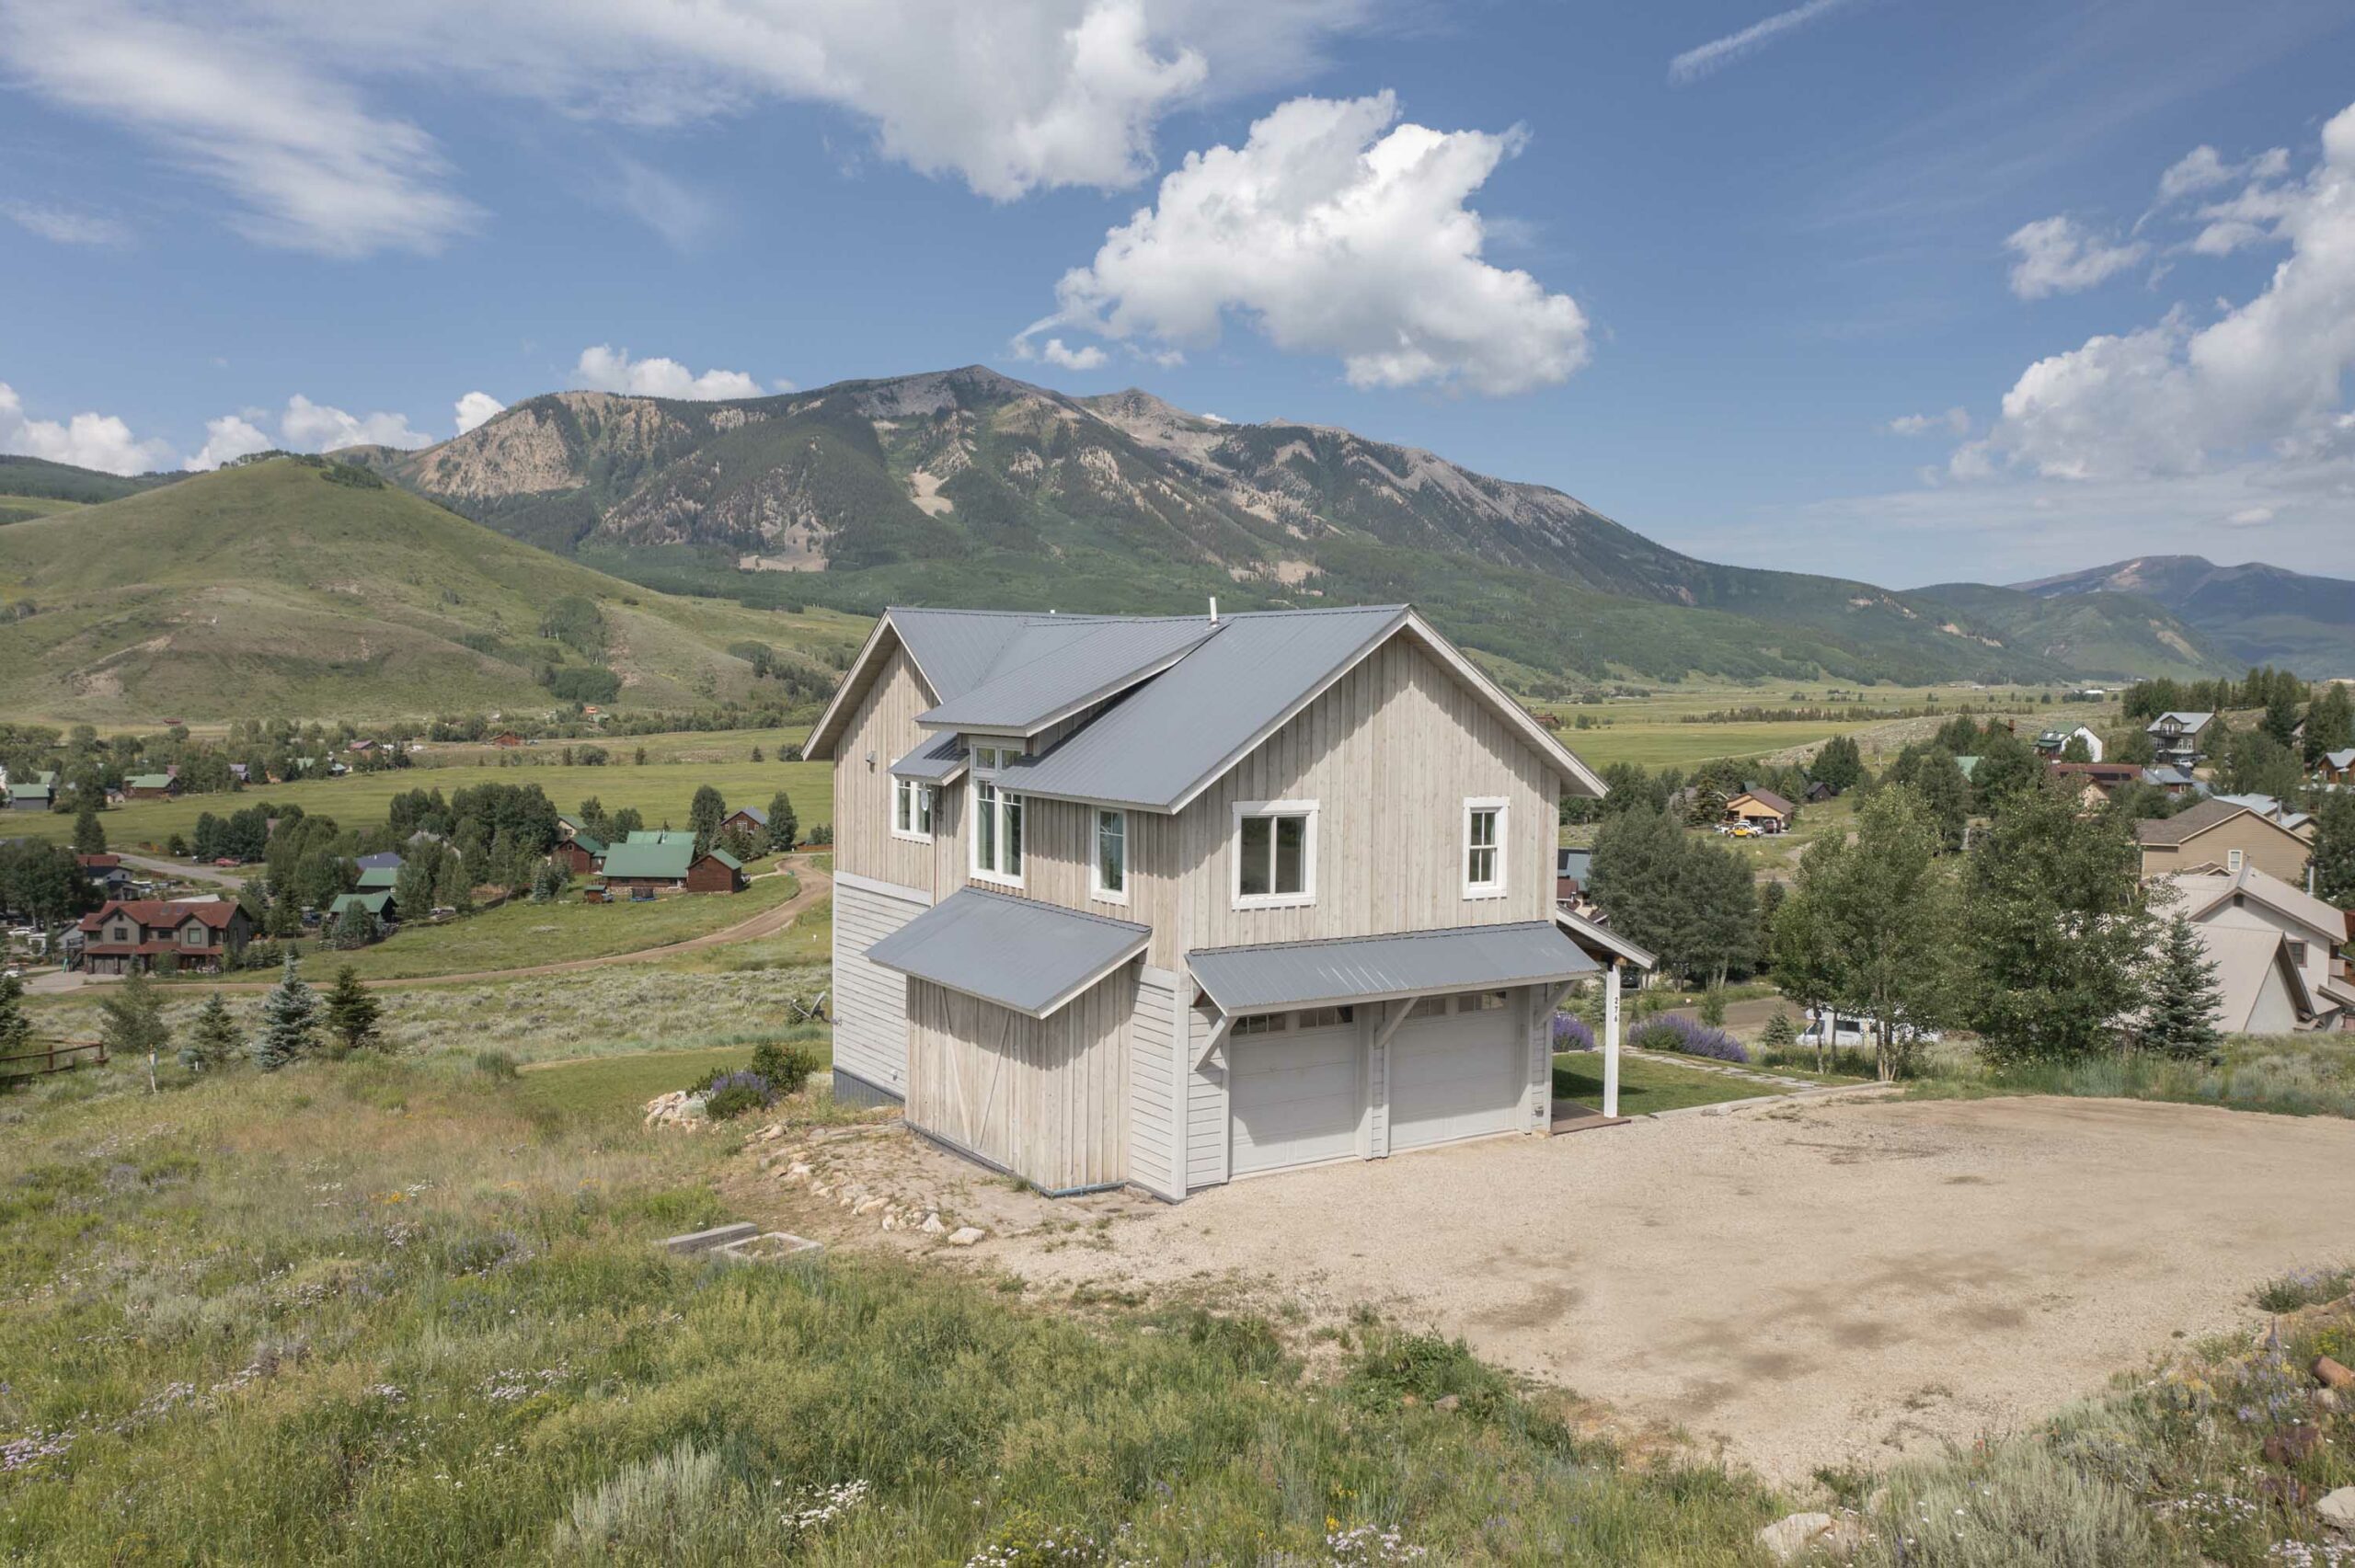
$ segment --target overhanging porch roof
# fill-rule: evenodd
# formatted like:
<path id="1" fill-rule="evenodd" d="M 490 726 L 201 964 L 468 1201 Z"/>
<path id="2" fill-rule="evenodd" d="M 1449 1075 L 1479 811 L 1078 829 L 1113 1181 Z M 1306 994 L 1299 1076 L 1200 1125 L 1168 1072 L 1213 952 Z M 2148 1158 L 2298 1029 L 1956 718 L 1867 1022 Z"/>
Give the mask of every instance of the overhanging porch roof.
<path id="1" fill-rule="evenodd" d="M 1150 928 L 1027 898 L 987 892 L 968 885 L 867 949 L 867 957 L 879 966 L 1039 1018 L 1046 1018 L 1143 952 L 1150 939 Z"/>
<path id="2" fill-rule="evenodd" d="M 1373 937 L 1324 940 L 1194 951 L 1186 959 L 1195 981 L 1223 1012 L 1230 1014 L 1312 1006 L 1367 1002 L 1447 991 L 1562 982 L 1597 972 L 1599 967 L 1550 921 L 1424 931 Z"/>

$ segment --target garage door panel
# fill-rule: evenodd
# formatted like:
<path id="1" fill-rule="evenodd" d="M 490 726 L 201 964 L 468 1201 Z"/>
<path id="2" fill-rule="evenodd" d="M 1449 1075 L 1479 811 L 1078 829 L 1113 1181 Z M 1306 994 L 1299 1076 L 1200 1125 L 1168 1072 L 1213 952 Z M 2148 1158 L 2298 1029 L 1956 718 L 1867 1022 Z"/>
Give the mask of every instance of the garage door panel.
<path id="1" fill-rule="evenodd" d="M 1360 1115 L 1359 1060 L 1361 1046 L 1357 1029 L 1350 1027 L 1288 1036 L 1257 1036 L 1228 1046 L 1232 1061 L 1233 1168 L 1239 1174 L 1355 1155 Z"/>
<path id="2" fill-rule="evenodd" d="M 1390 1147 L 1396 1150 L 1518 1129 L 1527 1071 L 1526 1044 L 1515 1023 L 1516 1012 L 1509 1006 L 1408 1021 L 1392 1043 L 1390 1060 Z"/>

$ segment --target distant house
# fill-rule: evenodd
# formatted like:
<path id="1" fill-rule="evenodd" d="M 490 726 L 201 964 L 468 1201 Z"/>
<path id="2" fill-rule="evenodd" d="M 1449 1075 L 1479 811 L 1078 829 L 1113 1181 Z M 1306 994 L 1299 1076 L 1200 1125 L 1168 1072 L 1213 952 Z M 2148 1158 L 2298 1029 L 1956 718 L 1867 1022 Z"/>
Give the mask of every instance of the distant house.
<path id="1" fill-rule="evenodd" d="M 356 910 L 365 910 L 381 922 L 390 924 L 396 919 L 395 895 L 388 889 L 349 892 L 339 895 L 330 901 L 326 913 L 330 922 Z"/>
<path id="2" fill-rule="evenodd" d="M 252 922 L 239 906 L 228 900 L 111 900 L 80 921 L 85 967 L 91 974 L 119 975 L 174 968 L 219 973 L 242 950 L 252 934 Z"/>
<path id="3" fill-rule="evenodd" d="M 1827 784 L 1821 780 L 1809 778 L 1803 793 L 1803 800 L 1809 804 L 1819 804 L 1834 798 L 1837 793 Z"/>
<path id="4" fill-rule="evenodd" d="M 2142 769 L 2142 782 L 2162 789 L 2172 798 L 2181 798 L 2188 795 L 2205 794 L 2205 786 L 2184 769 L 2171 764 L 2162 764 Z"/>
<path id="5" fill-rule="evenodd" d="M 721 824 L 721 830 L 740 830 L 753 836 L 756 841 L 765 842 L 769 823 L 769 814 L 763 808 L 749 806 L 739 807 L 729 815 Z"/>
<path id="6" fill-rule="evenodd" d="M 2104 747 L 2101 738 L 2085 726 L 2079 725 L 2070 728 L 2049 728 L 2039 734 L 2035 742 L 2035 749 L 2039 755 L 2049 760 L 2057 760 L 2062 756 L 2072 739 L 2082 739 L 2085 744 L 2089 762 L 2099 763 L 2104 760 Z"/>
<path id="7" fill-rule="evenodd" d="M 1968 783 L 1973 780 L 1976 768 L 1982 760 L 1979 754 L 1957 756 L 1955 760 L 1959 770 Z"/>
<path id="8" fill-rule="evenodd" d="M 1777 835 L 1788 829 L 1798 808 L 1793 803 L 1775 793 L 1764 789 L 1745 790 L 1728 801 L 1724 819 L 1732 824 L 1746 824 L 1762 832 Z"/>
<path id="9" fill-rule="evenodd" d="M 2234 874 L 2252 864 L 2274 877 L 2294 884 L 2302 882 L 2310 854 L 2308 837 L 2238 803 L 2211 797 L 2166 818 L 2138 820 L 2136 830 L 2144 877 L 2203 871 Z"/>
<path id="10" fill-rule="evenodd" d="M 627 834 L 625 841 L 631 844 L 694 844 L 695 835 L 692 830 L 664 828 L 657 830 L 637 830 Z"/>
<path id="11" fill-rule="evenodd" d="M 123 792 L 125 798 L 132 800 L 169 798 L 182 793 L 183 786 L 177 776 L 165 773 L 132 776 L 126 780 Z"/>
<path id="12" fill-rule="evenodd" d="M 741 864 L 717 849 L 697 856 L 691 834 L 678 834 L 655 841 L 639 841 L 638 836 L 606 849 L 602 864 L 602 880 L 610 895 L 663 894 L 680 892 L 735 892 L 743 887 Z"/>
<path id="13" fill-rule="evenodd" d="M 363 755 L 373 751 L 375 748 L 375 744 L 373 740 L 363 738 L 354 740 L 345 748 L 348 754 Z"/>
<path id="14" fill-rule="evenodd" d="M 551 860 L 563 866 L 576 877 L 595 873 L 608 847 L 603 839 L 576 827 L 573 830 L 561 836 L 550 852 Z"/>
<path id="15" fill-rule="evenodd" d="M 40 782 L 9 785 L 7 795 L 9 808 L 13 810 L 45 811 L 52 809 L 54 804 L 55 789 L 52 783 Z M 54 775 L 42 775 L 47 779 Z"/>
<path id="16" fill-rule="evenodd" d="M 2348 938 L 2347 913 L 2256 866 L 2245 864 L 2237 874 L 2192 874 L 2170 878 L 2184 912 L 2200 926 L 2276 933 L 2286 940 L 2292 963 L 2299 969 L 2315 1013 L 2326 1023 L 2336 1023 L 2352 999 L 2341 997 L 2335 952 Z"/>
<path id="17" fill-rule="evenodd" d="M 2205 738 L 2216 715 L 2211 712 L 2169 711 L 2154 719 L 2146 728 L 2159 761 L 2172 763 L 2188 771 L 2205 756 Z"/>
<path id="18" fill-rule="evenodd" d="M 2123 763 L 2049 761 L 2047 772 L 2073 791 L 2083 806 L 2098 808 L 2121 788 L 2141 782 L 2143 770 L 2134 764 Z"/>
<path id="19" fill-rule="evenodd" d="M 2269 795 L 2251 793 L 2247 794 L 2218 794 L 2214 798 L 2243 807 L 2310 839 L 2313 835 L 2307 830 L 2313 819 L 2311 816 Z"/>
<path id="20" fill-rule="evenodd" d="M 724 850 L 714 848 L 695 859 L 689 867 L 685 882 L 686 891 L 699 893 L 735 893 L 742 890 L 745 885 L 741 862 Z"/>
<path id="21" fill-rule="evenodd" d="M 523 738 L 512 730 L 505 730 L 488 738 L 488 743 L 500 748 L 519 748 L 524 744 Z"/>
<path id="22" fill-rule="evenodd" d="M 120 856 L 110 853 L 77 853 L 75 858 L 78 868 L 86 879 L 107 898 L 121 898 L 130 892 L 133 875 L 122 865 Z"/>
<path id="23" fill-rule="evenodd" d="M 2316 771 L 2316 781 L 2328 785 L 2341 786 L 2355 783 L 2355 748 L 2329 752 L 2321 759 Z"/>
<path id="24" fill-rule="evenodd" d="M 356 856 L 355 864 L 362 873 L 380 870 L 398 871 L 405 864 L 404 858 L 396 852 L 385 851 Z"/>
<path id="25" fill-rule="evenodd" d="M 361 869 L 356 890 L 365 893 L 381 891 L 389 892 L 396 886 L 400 869 L 397 865 L 390 866 L 365 866 Z"/>

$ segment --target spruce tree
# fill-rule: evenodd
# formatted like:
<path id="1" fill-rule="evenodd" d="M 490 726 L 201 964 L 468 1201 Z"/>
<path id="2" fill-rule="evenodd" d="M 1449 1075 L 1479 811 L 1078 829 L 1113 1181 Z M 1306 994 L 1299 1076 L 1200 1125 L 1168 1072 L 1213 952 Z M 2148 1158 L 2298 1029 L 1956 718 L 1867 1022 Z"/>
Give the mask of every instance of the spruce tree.
<path id="1" fill-rule="evenodd" d="M 768 835 L 770 847 L 780 852 L 790 851 L 798 841 L 798 824 L 794 807 L 787 791 L 779 790 L 774 797 L 769 807 Z"/>
<path id="2" fill-rule="evenodd" d="M 24 988 L 21 979 L 12 976 L 0 976 L 0 1055 L 17 1055 L 29 1051 L 33 1037 L 33 1025 L 24 1008 Z"/>
<path id="3" fill-rule="evenodd" d="M 2146 973 L 2147 1000 L 2141 1033 L 2142 1048 L 2175 1058 L 2202 1058 L 2216 1047 L 2223 1037 L 2214 1022 L 2223 1002 L 2214 963 L 2187 913 L 2178 910 L 2166 922 Z"/>
<path id="4" fill-rule="evenodd" d="M 263 1071 L 275 1071 L 310 1053 L 316 1023 L 317 997 L 300 976 L 297 958 L 288 956 L 281 982 L 266 996 L 262 1009 L 264 1031 L 252 1046 L 256 1065 Z"/>
<path id="5" fill-rule="evenodd" d="M 188 1042 L 178 1054 L 183 1066 L 195 1072 L 217 1070 L 230 1064 L 245 1049 L 245 1041 L 220 991 L 211 992 L 191 1026 Z"/>
<path id="6" fill-rule="evenodd" d="M 382 1043 L 379 1029 L 381 1005 L 360 980 L 354 968 L 348 965 L 340 968 L 325 1001 L 324 1015 L 327 1027 L 337 1042 L 339 1055 Z"/>
<path id="7" fill-rule="evenodd" d="M 2342 790 L 2323 794 L 2317 802 L 2311 863 L 2314 894 L 2343 910 L 2355 909 L 2355 795 Z"/>
<path id="8" fill-rule="evenodd" d="M 73 850 L 78 854 L 99 854 L 107 851 L 107 837 L 95 803 L 86 800 L 81 806 L 76 817 L 73 836 Z"/>
<path id="9" fill-rule="evenodd" d="M 156 1056 L 169 1041 L 169 1030 L 162 1019 L 161 1003 L 151 980 L 143 973 L 135 972 L 100 1001 L 100 1037 L 109 1055 L 146 1057 L 153 1090 Z"/>

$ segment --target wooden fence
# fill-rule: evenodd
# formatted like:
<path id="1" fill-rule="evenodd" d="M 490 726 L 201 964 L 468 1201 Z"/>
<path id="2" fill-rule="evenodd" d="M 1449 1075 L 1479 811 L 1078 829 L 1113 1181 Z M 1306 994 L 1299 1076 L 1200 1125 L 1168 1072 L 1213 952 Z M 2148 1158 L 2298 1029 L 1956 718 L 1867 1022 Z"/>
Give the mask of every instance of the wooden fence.
<path id="1" fill-rule="evenodd" d="M 72 1069 L 86 1059 L 103 1065 L 109 1059 L 103 1041 L 93 1040 L 78 1042 L 52 1042 L 40 1050 L 0 1057 L 0 1077 L 44 1075 Z M 19 1067 L 20 1063 L 41 1063 L 33 1067 Z"/>

